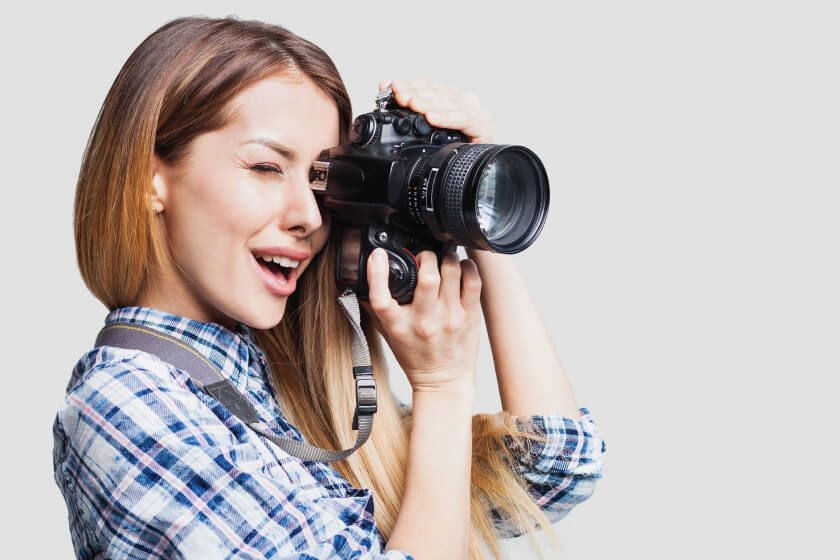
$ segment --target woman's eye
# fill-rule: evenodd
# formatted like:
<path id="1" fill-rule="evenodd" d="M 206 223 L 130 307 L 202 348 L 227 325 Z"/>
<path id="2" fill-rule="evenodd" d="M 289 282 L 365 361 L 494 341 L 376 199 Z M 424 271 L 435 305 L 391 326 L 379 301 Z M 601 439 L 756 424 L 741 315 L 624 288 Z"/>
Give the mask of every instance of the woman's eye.
<path id="1" fill-rule="evenodd" d="M 282 169 L 273 165 L 267 164 L 257 164 L 250 167 L 250 169 L 263 173 L 276 173 L 282 175 L 283 173 Z"/>

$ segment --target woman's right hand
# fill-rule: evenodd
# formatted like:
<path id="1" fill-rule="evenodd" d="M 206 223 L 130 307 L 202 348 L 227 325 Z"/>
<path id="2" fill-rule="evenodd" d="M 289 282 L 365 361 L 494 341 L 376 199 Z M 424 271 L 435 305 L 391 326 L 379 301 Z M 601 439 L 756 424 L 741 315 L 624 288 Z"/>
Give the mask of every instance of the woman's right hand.
<path id="1" fill-rule="evenodd" d="M 392 296 L 388 285 L 389 271 L 387 254 L 380 248 L 372 252 L 368 260 L 367 277 L 369 288 L 369 302 L 359 302 L 366 309 L 373 320 L 376 328 L 383 336 L 409 379 L 414 391 L 474 390 L 475 367 L 479 343 L 481 309 L 480 302 L 481 280 L 476 263 L 470 259 L 461 260 L 454 249 L 445 255 L 439 271 L 437 255 L 430 250 L 421 251 L 417 257 L 419 265 L 418 277 L 412 303 L 401 305 Z M 376 259 L 380 252 L 385 259 Z"/>

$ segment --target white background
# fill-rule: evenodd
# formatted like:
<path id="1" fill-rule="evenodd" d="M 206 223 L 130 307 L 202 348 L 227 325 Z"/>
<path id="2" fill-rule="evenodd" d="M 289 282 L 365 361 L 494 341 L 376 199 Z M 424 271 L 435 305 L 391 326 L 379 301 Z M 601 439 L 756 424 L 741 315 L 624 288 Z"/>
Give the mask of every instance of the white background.
<path id="1" fill-rule="evenodd" d="M 497 142 L 527 144 L 544 159 L 552 182 L 551 212 L 537 244 L 516 257 L 574 385 L 579 402 L 592 410 L 608 446 L 604 475 L 593 497 L 556 525 L 563 543 L 558 558 L 837 558 L 837 450 L 840 311 L 838 260 L 839 21 L 835 2 L 527 2 L 509 2 L 357 2 L 347 3 L 229 2 L 30 4 L 3 13 L 2 48 L 2 267 L 4 380 L 2 477 L 4 557 L 72 558 L 65 506 L 52 477 L 52 422 L 74 361 L 90 347 L 107 311 L 85 290 L 76 267 L 72 235 L 72 199 L 83 148 L 107 89 L 131 51 L 160 24 L 182 15 L 237 16 L 279 23 L 320 45 L 334 58 L 352 96 L 356 114 L 370 110 L 378 79 L 428 77 L 478 94 L 495 118 Z M 478 412 L 500 409 L 487 339 L 480 355 Z M 526 540 L 506 543 L 513 558 L 534 558 Z M 396 387 L 406 397 L 408 384 L 397 378 Z"/>

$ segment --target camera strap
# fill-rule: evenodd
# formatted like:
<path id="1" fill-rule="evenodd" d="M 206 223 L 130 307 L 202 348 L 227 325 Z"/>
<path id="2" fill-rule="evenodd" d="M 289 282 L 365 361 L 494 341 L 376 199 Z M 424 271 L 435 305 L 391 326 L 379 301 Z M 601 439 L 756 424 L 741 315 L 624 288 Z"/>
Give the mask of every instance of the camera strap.
<path id="1" fill-rule="evenodd" d="M 373 415 L 377 410 L 377 395 L 367 342 L 360 323 L 360 312 L 356 294 L 348 289 L 337 298 L 353 329 L 352 358 L 356 397 L 356 406 L 352 426 L 352 430 L 358 430 L 356 442 L 352 448 L 341 450 L 326 450 L 292 438 L 275 434 L 259 419 L 256 409 L 221 373 L 211 362 L 192 347 L 174 337 L 145 326 L 130 323 L 116 322 L 102 328 L 97 337 L 95 347 L 104 345 L 139 350 L 155 355 L 162 360 L 187 373 L 196 384 L 256 432 L 270 440 L 289 454 L 303 460 L 330 462 L 344 459 L 364 444 L 372 431 Z"/>

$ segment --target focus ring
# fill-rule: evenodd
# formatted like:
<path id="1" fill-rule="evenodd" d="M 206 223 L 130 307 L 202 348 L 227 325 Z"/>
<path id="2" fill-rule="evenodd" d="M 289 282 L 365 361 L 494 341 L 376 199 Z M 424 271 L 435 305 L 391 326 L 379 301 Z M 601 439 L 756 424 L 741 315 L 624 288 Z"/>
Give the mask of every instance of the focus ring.
<path id="1" fill-rule="evenodd" d="M 448 167 L 443 185 L 443 216 L 445 228 L 455 239 L 459 245 L 468 246 L 472 245 L 471 237 L 469 236 L 464 218 L 463 205 L 463 195 L 465 190 L 467 177 L 473 165 L 482 154 L 496 145 L 490 144 L 471 144 L 460 150 L 454 156 Z"/>

